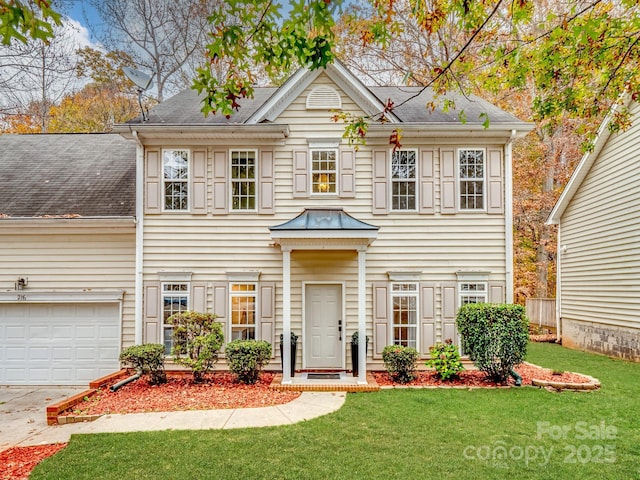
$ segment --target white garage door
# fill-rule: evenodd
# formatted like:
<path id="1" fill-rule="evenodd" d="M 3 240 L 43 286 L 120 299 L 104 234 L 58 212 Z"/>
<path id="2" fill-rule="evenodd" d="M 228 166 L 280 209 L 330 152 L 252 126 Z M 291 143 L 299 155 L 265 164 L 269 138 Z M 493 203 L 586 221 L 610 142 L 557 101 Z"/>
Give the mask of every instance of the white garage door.
<path id="1" fill-rule="evenodd" d="M 40 304 L 0 304 L 0 385 L 82 385 L 119 369 L 119 303 Z"/>

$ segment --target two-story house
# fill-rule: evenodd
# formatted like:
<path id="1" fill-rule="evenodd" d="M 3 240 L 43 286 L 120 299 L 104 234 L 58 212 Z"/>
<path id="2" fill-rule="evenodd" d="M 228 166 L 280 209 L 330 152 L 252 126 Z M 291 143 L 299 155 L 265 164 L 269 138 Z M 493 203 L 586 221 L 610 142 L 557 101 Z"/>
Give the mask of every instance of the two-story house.
<path id="1" fill-rule="evenodd" d="M 214 312 L 224 326 L 225 339 L 252 338 L 269 340 L 275 348 L 270 368 L 283 370 L 283 383 L 291 382 L 289 331 L 298 335 L 296 369 L 350 371 L 349 343 L 354 331 L 370 339 L 368 351 L 361 347 L 358 383 L 365 383 L 367 370 L 382 369 L 381 350 L 388 344 L 413 346 L 426 358 L 433 343 L 450 338 L 456 342 L 455 316 L 458 306 L 470 302 L 512 302 L 513 283 L 511 191 L 512 142 L 532 127 L 477 97 L 455 96 L 456 110 L 430 109 L 431 91 L 413 87 L 367 87 L 338 62 L 320 71 L 299 70 L 279 88 L 256 88 L 254 99 L 244 99 L 236 115 L 203 117 L 199 95 L 190 89 L 152 108 L 146 121 L 139 118 L 115 129 L 136 146 L 135 240 L 130 236 L 133 270 L 119 311 L 121 348 L 138 343 L 163 343 L 169 352 L 172 344 L 172 327 L 166 321 L 171 314 L 187 309 Z M 385 124 L 371 122 L 364 145 L 354 148 L 343 136 L 345 124 L 331 120 L 337 109 L 375 118 L 390 100 L 396 105 Z M 28 263 L 18 272 L 30 282 L 22 294 L 26 303 L 39 283 L 40 271 Z M 92 293 L 109 288 L 103 270 L 89 280 Z M 0 277 L 8 291 L 0 301 L 12 302 L 17 269 L 8 278 Z M 394 149 L 389 140 L 393 130 L 401 132 L 401 147 Z M 0 318 L 0 323 L 15 325 L 21 318 Z M 281 360 L 278 345 L 283 333 L 285 346 Z M 121 168 L 105 159 L 104 170 Z M 62 272 L 45 272 L 54 277 Z"/>
<path id="2" fill-rule="evenodd" d="M 117 131 L 138 141 L 138 282 L 145 290 L 138 293 L 135 337 L 127 342 L 163 342 L 170 350 L 172 329 L 165 320 L 176 311 L 191 309 L 215 312 L 224 326 L 226 339 L 259 338 L 277 345 L 281 333 L 286 347 L 291 330 L 299 336 L 297 369 L 349 370 L 348 343 L 355 330 L 371 338 L 368 367 L 380 366 L 382 348 L 395 343 L 416 347 L 425 358 L 434 342 L 457 338 L 454 318 L 458 305 L 470 302 L 512 302 L 511 146 L 514 139 L 530 130 L 530 126 L 477 97 L 456 97 L 457 110 L 430 110 L 431 92 L 412 87 L 367 88 L 338 62 L 321 71 L 299 70 L 279 88 L 257 88 L 253 99 L 243 101 L 235 116 L 201 116 L 201 99 L 192 91 L 184 92 L 153 108 L 147 121 L 133 121 Z M 380 114 L 389 98 L 396 106 L 385 124 L 370 123 L 365 145 L 355 149 L 343 136 L 344 124 L 331 120 L 336 110 L 374 117 Z M 393 149 L 388 140 L 395 129 L 402 131 L 401 148 Z M 283 383 L 289 381 L 288 351 L 284 349 Z M 491 120 L 488 128 L 482 125 L 484 113 Z M 366 368 L 361 368 L 359 381 L 365 382 Z M 468 122 L 459 121 L 462 109 Z"/>

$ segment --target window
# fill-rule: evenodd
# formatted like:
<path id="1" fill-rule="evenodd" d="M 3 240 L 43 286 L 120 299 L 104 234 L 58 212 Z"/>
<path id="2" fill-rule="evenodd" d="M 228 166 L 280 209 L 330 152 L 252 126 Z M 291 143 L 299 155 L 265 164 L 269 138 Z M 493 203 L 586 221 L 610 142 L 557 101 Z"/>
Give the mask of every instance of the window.
<path id="1" fill-rule="evenodd" d="M 185 311 L 189 309 L 189 283 L 163 283 L 162 288 L 163 329 L 163 342 L 165 349 L 165 354 L 169 355 L 173 346 L 173 326 L 167 323 L 167 319 L 174 314 Z"/>
<path id="2" fill-rule="evenodd" d="M 484 150 L 480 149 L 465 149 L 459 151 L 459 171 L 460 193 L 460 210 L 480 210 L 484 209 L 484 181 L 485 175 L 484 154 Z"/>
<path id="3" fill-rule="evenodd" d="M 312 168 L 312 193 L 336 193 L 337 161 L 337 150 L 311 150 Z"/>
<path id="4" fill-rule="evenodd" d="M 391 163 L 392 199 L 392 210 L 416 210 L 416 150 L 397 150 L 392 153 Z"/>
<path id="5" fill-rule="evenodd" d="M 459 304 L 460 306 L 472 303 L 487 303 L 487 283 L 477 282 L 479 283 L 459 283 Z"/>
<path id="6" fill-rule="evenodd" d="M 231 168 L 232 210 L 255 210 L 256 206 L 256 151 L 233 151 L 231 154 Z"/>
<path id="7" fill-rule="evenodd" d="M 184 211 L 188 210 L 189 150 L 165 150 L 163 153 L 163 170 L 164 192 L 164 210 L 173 210 Z"/>
<path id="8" fill-rule="evenodd" d="M 231 315 L 231 340 L 241 339 L 246 340 L 256 338 L 256 311 L 257 287 L 255 283 L 233 283 L 230 285 Z"/>
<path id="9" fill-rule="evenodd" d="M 418 296 L 418 289 L 416 283 L 393 283 L 391 293 L 393 309 L 393 344 L 417 348 L 417 334 L 418 314 L 417 310 Z"/>

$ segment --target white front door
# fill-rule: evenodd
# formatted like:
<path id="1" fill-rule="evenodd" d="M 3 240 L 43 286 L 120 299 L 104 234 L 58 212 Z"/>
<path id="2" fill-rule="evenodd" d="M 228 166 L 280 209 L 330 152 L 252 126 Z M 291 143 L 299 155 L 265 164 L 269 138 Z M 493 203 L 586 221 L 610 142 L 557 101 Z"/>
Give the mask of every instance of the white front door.
<path id="1" fill-rule="evenodd" d="M 305 368 L 331 368 L 338 369 L 343 367 L 343 338 L 344 328 L 342 298 L 342 284 L 307 284 L 305 290 L 305 330 L 303 334 L 305 358 Z"/>

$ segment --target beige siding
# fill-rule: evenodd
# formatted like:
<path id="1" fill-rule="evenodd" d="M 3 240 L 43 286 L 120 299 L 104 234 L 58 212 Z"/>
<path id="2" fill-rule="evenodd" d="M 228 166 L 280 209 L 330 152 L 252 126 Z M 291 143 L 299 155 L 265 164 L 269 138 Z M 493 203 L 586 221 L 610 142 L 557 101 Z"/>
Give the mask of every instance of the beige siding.
<path id="1" fill-rule="evenodd" d="M 633 112 L 633 126 L 625 132 L 612 135 L 591 168 L 562 217 L 561 228 L 561 247 L 567 247 L 561 258 L 561 275 L 562 317 L 568 322 L 591 322 L 618 327 L 640 327 L 640 200 L 640 170 L 637 165 L 640 152 L 640 108 L 634 103 Z"/>
<path id="2" fill-rule="evenodd" d="M 297 198 L 293 194 L 293 151 L 308 148 L 308 139 L 341 139 L 345 125 L 331 121 L 332 112 L 305 109 L 305 99 L 312 85 L 274 122 L 290 125 L 290 135 L 283 146 L 251 143 L 208 147 L 209 211 L 207 215 L 174 214 L 146 215 L 144 234 L 144 263 L 145 281 L 159 281 L 161 272 L 170 271 L 193 272 L 192 282 L 207 282 L 209 286 L 208 308 L 213 310 L 212 283 L 226 281 L 226 271 L 261 271 L 260 281 L 276 283 L 276 319 L 282 319 L 282 253 L 270 238 L 269 227 L 284 223 L 310 207 L 342 208 L 357 219 L 379 227 L 378 237 L 367 251 L 367 302 L 368 336 L 373 336 L 372 313 L 372 283 L 388 281 L 388 271 L 421 271 L 420 281 L 435 285 L 435 317 L 442 317 L 441 284 L 455 285 L 457 270 L 491 271 L 489 281 L 505 285 L 505 215 L 490 215 L 484 212 L 447 215 L 440 214 L 440 149 L 462 147 L 504 148 L 498 144 L 486 144 L 480 139 L 469 139 L 464 143 L 452 138 L 423 139 L 404 137 L 403 144 L 406 148 L 429 149 L 434 151 L 433 214 L 393 213 L 374 215 L 372 207 L 372 146 L 365 146 L 355 153 L 355 197 L 347 199 L 329 195 L 309 195 Z M 212 207 L 215 152 L 249 148 L 274 151 L 274 214 L 238 213 L 221 214 Z M 346 333 L 348 337 L 357 327 L 357 252 L 312 251 L 292 253 L 292 330 L 302 332 L 302 306 L 303 282 L 344 282 L 346 286 Z M 356 105 L 341 92 L 344 109 L 358 112 Z M 437 339 L 442 339 L 441 324 L 437 322 Z M 322 74 L 317 82 L 329 82 L 328 78 Z M 275 333 L 277 339 L 282 327 L 278 322 Z M 390 148 L 379 141 L 377 148 Z M 350 352 L 346 341 L 345 352 Z"/>
<path id="3" fill-rule="evenodd" d="M 23 293 L 40 292 L 125 291 L 123 306 L 122 345 L 126 347 L 134 343 L 134 293 L 135 237 L 133 220 L 130 227 L 113 229 L 91 233 L 91 229 L 84 230 L 71 228 L 29 229 L 3 228 L 0 234 L 0 266 L 0 284 L 5 291 L 14 291 L 14 282 L 19 277 L 28 277 L 28 285 Z"/>

